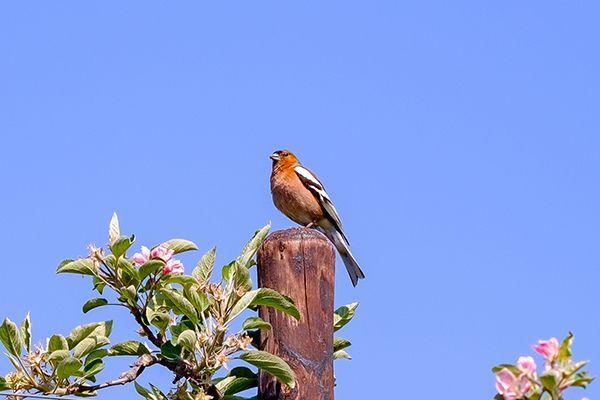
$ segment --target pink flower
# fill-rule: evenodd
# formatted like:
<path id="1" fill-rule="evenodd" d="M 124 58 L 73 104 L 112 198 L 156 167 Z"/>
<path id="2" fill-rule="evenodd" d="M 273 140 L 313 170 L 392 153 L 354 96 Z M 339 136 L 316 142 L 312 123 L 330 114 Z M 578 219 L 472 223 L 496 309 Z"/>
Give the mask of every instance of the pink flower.
<path id="1" fill-rule="evenodd" d="M 554 336 L 548 340 L 538 340 L 538 344 L 531 346 L 535 351 L 541 355 L 549 362 L 554 361 L 558 355 L 559 351 L 559 344 L 556 338 Z"/>
<path id="2" fill-rule="evenodd" d="M 174 253 L 174 251 L 166 248 L 162 246 L 159 246 L 151 250 L 151 254 L 150 252 L 151 258 L 158 258 L 164 260 L 162 261 L 168 262 L 172 257 Z"/>
<path id="3" fill-rule="evenodd" d="M 133 257 L 134 265 L 139 266 L 145 263 L 150 259 L 151 255 L 150 251 L 147 247 L 143 246 L 141 248 L 141 253 L 135 253 Z"/>
<path id="4" fill-rule="evenodd" d="M 517 363 L 518 368 L 526 375 L 530 376 L 534 376 L 536 372 L 537 367 L 534 360 L 531 356 L 522 356 L 518 358 Z"/>
<path id="5" fill-rule="evenodd" d="M 181 261 L 173 259 L 169 259 L 163 268 L 163 272 L 165 275 L 171 273 L 178 274 L 182 274 L 184 271 L 184 267 Z"/>
<path id="6" fill-rule="evenodd" d="M 496 373 L 496 388 L 499 394 L 503 396 L 504 400 L 517 400 L 523 397 L 531 387 L 531 384 L 525 374 L 523 374 L 517 377 L 509 370 L 504 368 Z"/>

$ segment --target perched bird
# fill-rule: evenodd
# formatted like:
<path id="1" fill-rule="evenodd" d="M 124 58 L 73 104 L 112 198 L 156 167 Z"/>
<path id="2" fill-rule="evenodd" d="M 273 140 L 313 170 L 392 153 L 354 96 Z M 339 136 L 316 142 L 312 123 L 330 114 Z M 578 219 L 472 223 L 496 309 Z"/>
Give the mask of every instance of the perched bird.
<path id="1" fill-rule="evenodd" d="M 343 231 L 341 220 L 330 198 L 319 179 L 310 171 L 302 165 L 294 154 L 287 150 L 281 150 L 273 153 L 270 157 L 273 161 L 272 172 L 270 180 L 272 196 L 275 206 L 284 214 L 295 222 L 306 227 L 316 229 L 323 233 L 334 245 L 338 251 L 345 265 L 354 286 L 365 276 L 350 250 L 348 241 Z"/>

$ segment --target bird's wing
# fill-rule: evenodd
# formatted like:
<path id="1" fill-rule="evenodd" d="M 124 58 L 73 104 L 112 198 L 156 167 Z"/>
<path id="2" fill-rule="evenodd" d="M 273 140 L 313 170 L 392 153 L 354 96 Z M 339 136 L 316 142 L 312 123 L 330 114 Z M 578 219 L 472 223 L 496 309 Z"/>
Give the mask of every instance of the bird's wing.
<path id="1" fill-rule="evenodd" d="M 343 231 L 341 220 L 332 202 L 323 185 L 313 173 L 306 168 L 298 164 L 294 169 L 294 170 L 299 178 L 306 188 L 308 188 L 318 200 L 322 208 L 346 241 L 348 241 Z"/>

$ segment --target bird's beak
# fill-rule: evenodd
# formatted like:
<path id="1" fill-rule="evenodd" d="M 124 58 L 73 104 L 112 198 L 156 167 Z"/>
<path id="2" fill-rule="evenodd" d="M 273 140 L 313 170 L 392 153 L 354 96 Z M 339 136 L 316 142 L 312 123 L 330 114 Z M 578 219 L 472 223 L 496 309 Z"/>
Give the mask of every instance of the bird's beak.
<path id="1" fill-rule="evenodd" d="M 280 157 L 278 153 L 272 153 L 269 158 L 274 161 L 276 161 L 280 160 Z"/>

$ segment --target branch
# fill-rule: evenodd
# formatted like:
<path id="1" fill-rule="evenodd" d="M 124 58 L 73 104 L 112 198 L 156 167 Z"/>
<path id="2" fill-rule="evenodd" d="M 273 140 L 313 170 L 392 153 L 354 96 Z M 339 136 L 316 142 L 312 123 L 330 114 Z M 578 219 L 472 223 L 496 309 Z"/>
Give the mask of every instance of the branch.
<path id="1" fill-rule="evenodd" d="M 129 307 L 131 313 L 134 317 L 136 321 L 141 327 L 148 338 L 154 345 L 160 349 L 163 344 L 164 344 L 164 340 L 161 334 L 159 333 L 155 335 L 153 331 L 151 330 L 149 326 L 144 323 L 140 309 L 136 307 Z"/>
<path id="2" fill-rule="evenodd" d="M 131 369 L 123 373 L 116 379 L 92 386 L 84 385 L 80 385 L 70 388 L 58 389 L 53 393 L 64 395 L 91 392 L 109 387 L 130 383 L 139 377 L 145 368 L 160 362 L 157 357 L 149 354 L 144 354 L 135 362 L 131 365 Z"/>

